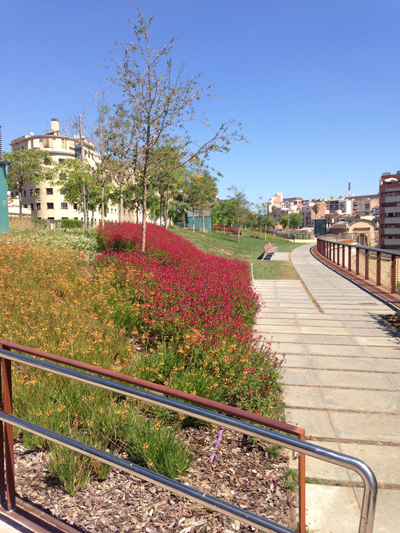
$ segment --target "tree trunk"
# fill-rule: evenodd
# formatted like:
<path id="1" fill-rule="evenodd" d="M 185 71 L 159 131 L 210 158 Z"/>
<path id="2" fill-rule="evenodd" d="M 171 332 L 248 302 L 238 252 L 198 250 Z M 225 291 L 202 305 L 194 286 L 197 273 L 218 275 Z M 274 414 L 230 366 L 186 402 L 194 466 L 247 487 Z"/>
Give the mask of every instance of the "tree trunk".
<path id="1" fill-rule="evenodd" d="M 238 243 L 240 243 L 240 219 L 238 222 Z"/>
<path id="2" fill-rule="evenodd" d="M 267 232 L 266 229 L 266 225 L 264 228 L 265 241 L 266 240 L 266 236 Z"/>
<path id="3" fill-rule="evenodd" d="M 104 213 L 105 209 L 104 202 L 104 194 L 105 196 L 104 187 L 104 182 L 101 187 L 101 226 L 104 227 Z"/>
<path id="4" fill-rule="evenodd" d="M 205 233 L 205 212 L 203 209 L 202 214 L 202 221 L 203 229 L 203 233 Z"/>
<path id="5" fill-rule="evenodd" d="M 119 214 L 119 221 L 121 224 L 122 220 L 123 204 L 123 186 L 124 185 L 120 184 L 120 197 Z"/>
<path id="6" fill-rule="evenodd" d="M 19 217 L 21 221 L 22 219 L 22 191 L 18 191 L 19 199 Z"/>
<path id="7" fill-rule="evenodd" d="M 143 191 L 142 212 L 142 236 L 141 251 L 144 255 L 146 248 L 146 223 L 147 201 L 147 181 L 145 177 L 143 179 Z"/>
<path id="8" fill-rule="evenodd" d="M 194 206 L 192 206 L 192 228 L 193 232 L 195 232 L 194 217 Z"/>
<path id="9" fill-rule="evenodd" d="M 225 223 L 223 223 L 223 232 L 225 235 Z"/>

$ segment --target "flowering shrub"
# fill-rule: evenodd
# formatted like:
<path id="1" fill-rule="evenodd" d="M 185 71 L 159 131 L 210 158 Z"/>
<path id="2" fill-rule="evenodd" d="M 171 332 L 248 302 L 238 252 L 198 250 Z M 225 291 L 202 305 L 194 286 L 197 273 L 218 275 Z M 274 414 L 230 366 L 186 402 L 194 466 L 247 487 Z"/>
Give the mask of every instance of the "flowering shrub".
<path id="1" fill-rule="evenodd" d="M 103 251 L 98 263 L 103 267 L 115 267 L 115 283 L 120 286 L 129 305 L 123 308 L 117 304 L 116 313 L 129 335 L 140 337 L 148 349 L 138 365 L 136 375 L 210 398 L 230 401 L 244 407 L 260 411 L 269 416 L 280 416 L 281 409 L 278 401 L 280 361 L 267 349 L 256 347 L 252 331 L 259 305 L 258 299 L 250 284 L 249 264 L 243 261 L 227 259 L 200 251 L 190 242 L 161 227 L 149 224 L 147 236 L 148 248 L 146 254 L 140 254 L 140 226 L 128 223 L 110 224 L 99 230 L 99 242 Z M 263 377 L 254 385 L 252 376 Z M 130 306 L 135 306 L 135 312 L 131 313 Z"/>
<path id="2" fill-rule="evenodd" d="M 218 230 L 222 229 L 227 232 L 230 233 L 236 234 L 236 236 L 238 232 L 238 228 L 230 226 L 219 224 L 215 224 L 211 226 L 213 230 Z M 242 230 L 240 233 L 242 234 Z"/>

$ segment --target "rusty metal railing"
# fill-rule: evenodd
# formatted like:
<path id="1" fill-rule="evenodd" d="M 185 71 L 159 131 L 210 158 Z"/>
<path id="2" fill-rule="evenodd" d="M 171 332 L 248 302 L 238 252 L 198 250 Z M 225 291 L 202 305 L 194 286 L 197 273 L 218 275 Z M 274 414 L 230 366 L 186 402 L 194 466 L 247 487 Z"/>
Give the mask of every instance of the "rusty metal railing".
<path id="1" fill-rule="evenodd" d="M 343 242 L 338 242 L 329 240 L 325 237 L 318 237 L 317 242 L 317 252 L 328 261 L 375 284 L 387 288 L 393 295 L 399 292 L 398 288 L 400 283 L 399 268 L 399 264 L 400 252 L 370 247 Z"/>
<path id="2" fill-rule="evenodd" d="M 362 461 L 304 441 L 232 418 L 244 414 L 248 420 L 265 425 L 273 426 L 281 431 L 304 435 L 304 430 L 231 407 L 178 391 L 111 371 L 5 341 L 0 341 L 3 347 L 0 351 L 2 375 L 2 400 L 0 415 L 5 427 L 6 479 L 5 483 L 4 469 L 0 467 L 0 499 L 4 503 L 6 493 L 8 510 L 16 506 L 13 448 L 13 425 L 88 456 L 159 485 L 179 495 L 187 497 L 200 503 L 211 509 L 217 510 L 263 531 L 284 533 L 292 530 L 175 481 L 64 436 L 14 416 L 12 410 L 11 362 L 20 363 L 102 388 L 155 405 L 249 435 L 268 443 L 276 443 L 297 452 L 302 456 L 309 455 L 357 471 L 364 481 L 364 494 L 360 522 L 359 533 L 371 533 L 375 513 L 377 486 L 374 474 Z M 92 374 L 103 375 L 123 381 L 133 380 L 137 386 L 149 388 L 167 395 L 183 398 L 191 404 L 173 399 L 99 377 Z M 28 352 L 41 358 L 37 359 L 4 349 L 11 347 L 16 350 Z M 42 360 L 46 359 L 84 370 L 89 374 Z M 215 408 L 231 416 L 210 411 L 198 406 L 200 403 L 211 410 Z M 4 464 L 3 447 L 0 441 L 0 464 Z M 3 443 L 3 427 L 0 423 L 0 439 Z"/>

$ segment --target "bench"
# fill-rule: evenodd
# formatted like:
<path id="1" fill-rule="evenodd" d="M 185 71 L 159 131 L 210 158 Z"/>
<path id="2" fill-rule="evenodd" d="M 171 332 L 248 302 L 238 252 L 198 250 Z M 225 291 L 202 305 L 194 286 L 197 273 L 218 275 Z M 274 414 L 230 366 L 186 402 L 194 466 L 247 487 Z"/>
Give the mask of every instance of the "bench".
<path id="1" fill-rule="evenodd" d="M 263 256 L 261 260 L 268 260 L 272 259 L 273 256 L 277 249 L 277 247 L 273 247 L 270 242 L 264 246 L 264 252 Z"/>

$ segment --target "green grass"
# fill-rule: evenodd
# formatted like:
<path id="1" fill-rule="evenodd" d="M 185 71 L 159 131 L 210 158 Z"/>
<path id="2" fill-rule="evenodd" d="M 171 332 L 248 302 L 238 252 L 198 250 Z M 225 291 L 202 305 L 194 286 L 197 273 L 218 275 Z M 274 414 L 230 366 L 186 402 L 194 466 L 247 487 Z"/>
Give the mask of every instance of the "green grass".
<path id="1" fill-rule="evenodd" d="M 205 252 L 234 259 L 235 258 L 247 261 L 253 264 L 253 274 L 255 279 L 283 279 L 287 280 L 296 279 L 300 279 L 291 262 L 292 261 L 261 261 L 258 259 L 263 253 L 263 248 L 266 242 L 271 242 L 272 246 L 277 246 L 279 252 L 290 252 L 302 244 L 293 243 L 267 234 L 267 241 L 264 240 L 263 235 L 257 235 L 256 232 L 244 231 L 239 244 L 236 236 L 213 233 L 205 233 L 179 230 L 178 233 L 192 242 L 200 249 Z"/>

